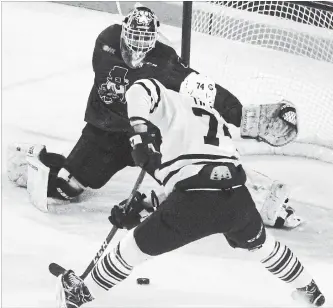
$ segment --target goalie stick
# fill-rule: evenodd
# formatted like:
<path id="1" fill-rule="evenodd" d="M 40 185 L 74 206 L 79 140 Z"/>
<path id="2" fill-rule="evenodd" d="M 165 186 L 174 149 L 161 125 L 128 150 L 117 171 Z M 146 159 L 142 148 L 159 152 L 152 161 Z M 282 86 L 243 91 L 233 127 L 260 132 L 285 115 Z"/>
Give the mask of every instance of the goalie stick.
<path id="1" fill-rule="evenodd" d="M 103 254 L 112 239 L 116 233 L 118 229 L 115 225 L 113 227 L 104 241 L 102 245 L 97 253 L 84 272 L 80 276 L 80 277 L 83 281 L 88 275 L 94 267 L 95 265 Z M 144 178 L 146 172 L 142 169 L 135 183 L 130 195 L 129 196 L 125 205 L 125 210 L 127 210 L 129 205 L 133 198 L 135 194 L 135 193 L 139 188 Z M 56 263 L 51 263 L 49 266 L 49 270 L 51 274 L 57 277 L 65 272 L 66 270 L 61 266 Z"/>

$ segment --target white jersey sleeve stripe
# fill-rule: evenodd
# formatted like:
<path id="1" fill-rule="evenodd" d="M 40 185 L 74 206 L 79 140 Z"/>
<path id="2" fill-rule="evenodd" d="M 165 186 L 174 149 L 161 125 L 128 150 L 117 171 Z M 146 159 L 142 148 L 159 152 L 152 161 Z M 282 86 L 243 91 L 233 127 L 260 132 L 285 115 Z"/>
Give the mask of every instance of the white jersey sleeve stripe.
<path id="1" fill-rule="evenodd" d="M 153 113 L 156 108 L 157 108 L 159 103 L 161 99 L 161 91 L 159 86 L 155 80 L 150 78 L 149 80 L 154 84 L 157 95 L 157 100 L 154 105 L 150 112 L 151 113 Z"/>
<path id="2" fill-rule="evenodd" d="M 135 82 L 134 85 L 139 85 L 144 88 L 150 98 L 151 103 L 150 108 L 150 113 L 154 112 L 154 111 L 158 105 L 161 99 L 161 91 L 159 86 L 157 82 L 153 79 L 142 79 Z"/>
<path id="3" fill-rule="evenodd" d="M 146 91 L 150 98 L 152 99 L 152 95 L 151 90 L 147 87 L 145 83 L 141 82 L 137 82 L 134 84 L 139 85 L 141 85 Z"/>

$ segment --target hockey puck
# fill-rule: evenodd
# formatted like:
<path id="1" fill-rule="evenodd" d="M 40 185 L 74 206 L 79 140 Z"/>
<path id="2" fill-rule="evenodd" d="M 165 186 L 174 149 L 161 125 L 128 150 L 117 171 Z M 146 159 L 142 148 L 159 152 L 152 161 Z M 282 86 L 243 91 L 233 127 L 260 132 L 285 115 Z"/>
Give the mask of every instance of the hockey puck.
<path id="1" fill-rule="evenodd" d="M 137 283 L 141 285 L 148 285 L 150 282 L 149 278 L 137 278 Z"/>

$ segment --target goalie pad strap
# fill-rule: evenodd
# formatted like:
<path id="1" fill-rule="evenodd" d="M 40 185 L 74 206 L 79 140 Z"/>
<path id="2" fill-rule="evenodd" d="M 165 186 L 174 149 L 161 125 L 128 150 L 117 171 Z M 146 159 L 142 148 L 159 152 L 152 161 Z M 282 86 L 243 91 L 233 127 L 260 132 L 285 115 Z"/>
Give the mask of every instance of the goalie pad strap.
<path id="1" fill-rule="evenodd" d="M 13 182 L 18 186 L 23 187 L 27 187 L 28 175 L 28 164 L 27 157 L 38 157 L 41 152 L 45 151 L 45 146 L 43 145 L 22 143 L 17 145 L 16 143 L 8 145 L 7 154 L 7 172 L 9 179 Z"/>

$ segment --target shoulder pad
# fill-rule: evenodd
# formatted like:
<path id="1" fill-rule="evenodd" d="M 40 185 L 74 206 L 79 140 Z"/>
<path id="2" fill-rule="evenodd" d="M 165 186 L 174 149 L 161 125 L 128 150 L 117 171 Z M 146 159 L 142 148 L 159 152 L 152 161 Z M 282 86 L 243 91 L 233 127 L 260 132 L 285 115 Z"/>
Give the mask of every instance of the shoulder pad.
<path id="1" fill-rule="evenodd" d="M 113 24 L 105 29 L 99 34 L 98 38 L 104 41 L 108 41 L 108 42 L 113 40 L 116 41 L 116 40 L 118 41 L 120 40 L 121 30 L 121 25 L 117 24 Z"/>
<path id="2" fill-rule="evenodd" d="M 152 50 L 151 55 L 152 57 L 162 59 L 166 61 L 170 61 L 170 59 L 172 59 L 176 57 L 178 57 L 176 52 L 172 47 L 165 44 L 159 41 L 157 41 L 154 49 Z"/>

